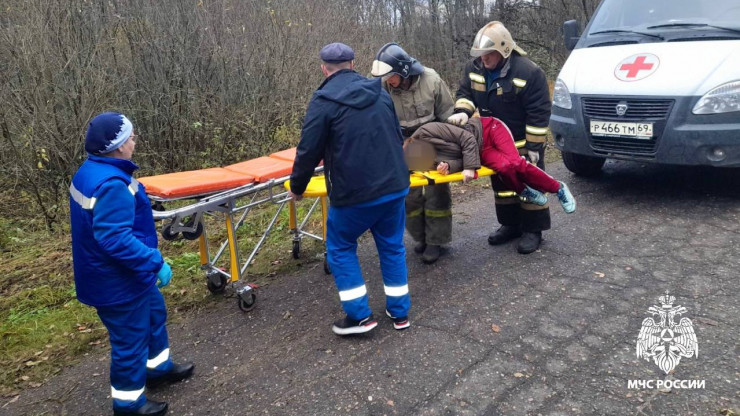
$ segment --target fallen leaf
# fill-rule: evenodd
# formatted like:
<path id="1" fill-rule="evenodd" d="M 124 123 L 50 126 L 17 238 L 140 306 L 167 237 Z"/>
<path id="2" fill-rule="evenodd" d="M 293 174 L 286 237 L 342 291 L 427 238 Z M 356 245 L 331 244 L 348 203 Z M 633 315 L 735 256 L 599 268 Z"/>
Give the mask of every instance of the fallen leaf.
<path id="1" fill-rule="evenodd" d="M 291 317 L 291 313 L 288 311 L 286 311 L 283 316 L 283 319 L 286 320 L 290 318 Z"/>
<path id="2" fill-rule="evenodd" d="M 515 374 L 514 372 L 514 377 L 519 378 L 524 377 L 524 374 L 520 373 L 521 372 L 516 372 Z"/>
<path id="3" fill-rule="evenodd" d="M 23 381 L 27 381 L 31 378 L 28 376 L 21 376 L 21 380 Z"/>
<path id="4" fill-rule="evenodd" d="M 500 331 L 500 327 L 498 325 L 494 324 L 492 324 L 491 327 L 493 332 L 495 333 L 499 333 Z"/>
<path id="5" fill-rule="evenodd" d="M 30 387 L 35 388 L 39 387 L 43 384 L 36 382 L 30 382 L 29 385 Z"/>
<path id="6" fill-rule="evenodd" d="M 42 361 L 34 361 L 30 360 L 24 363 L 27 367 L 31 367 L 36 365 Z"/>
<path id="7" fill-rule="evenodd" d="M 595 277 L 604 278 L 605 276 L 605 274 L 601 272 L 595 272 L 593 273 L 597 276 Z"/>
<path id="8" fill-rule="evenodd" d="M 387 403 L 389 406 L 393 407 L 394 405 L 394 401 L 392 400 L 388 400 Z"/>

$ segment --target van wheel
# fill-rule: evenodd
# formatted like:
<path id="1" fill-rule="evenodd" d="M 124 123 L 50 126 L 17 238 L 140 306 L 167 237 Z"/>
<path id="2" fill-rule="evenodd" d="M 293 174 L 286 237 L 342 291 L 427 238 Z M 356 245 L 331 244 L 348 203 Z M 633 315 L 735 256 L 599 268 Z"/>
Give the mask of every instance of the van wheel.
<path id="1" fill-rule="evenodd" d="M 606 159 L 605 158 L 582 155 L 563 151 L 562 156 L 563 161 L 566 168 L 577 175 L 589 177 L 598 175 L 601 171 Z"/>

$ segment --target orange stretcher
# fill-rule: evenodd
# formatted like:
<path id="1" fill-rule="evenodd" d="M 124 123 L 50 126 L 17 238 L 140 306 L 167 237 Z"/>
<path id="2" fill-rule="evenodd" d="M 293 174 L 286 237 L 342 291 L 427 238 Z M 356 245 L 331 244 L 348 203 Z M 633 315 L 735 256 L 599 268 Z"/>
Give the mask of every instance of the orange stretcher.
<path id="1" fill-rule="evenodd" d="M 182 238 L 199 241 L 201 267 L 206 273 L 208 289 L 213 293 L 223 292 L 228 286 L 232 286 L 236 294 L 239 308 L 245 311 L 252 310 L 256 301 L 255 286 L 244 282 L 242 278 L 277 222 L 278 217 L 287 203 L 290 209 L 290 227 L 293 234 L 293 257 L 298 258 L 301 238 L 306 235 L 320 240 L 324 238 L 305 232 L 303 228 L 320 203 L 326 213 L 326 200 L 320 198 L 315 201 L 299 226 L 295 203 L 287 197 L 287 193 L 281 186 L 287 181 L 292 170 L 296 149 L 292 148 L 266 156 L 223 167 L 172 173 L 138 179 L 145 187 L 150 199 L 154 202 L 153 212 L 155 220 L 165 220 L 166 224 L 162 227 L 161 234 L 166 241 Z M 262 235 L 243 263 L 236 235 L 237 229 L 246 222 L 248 214 L 256 207 L 265 204 L 276 204 L 278 209 L 263 230 Z M 224 221 L 227 237 L 214 252 L 210 246 L 204 219 L 205 215 L 222 217 Z M 185 206 L 170 210 L 164 208 L 165 204 L 175 201 L 188 201 Z M 319 173 L 324 169 L 320 166 L 315 172 Z"/>

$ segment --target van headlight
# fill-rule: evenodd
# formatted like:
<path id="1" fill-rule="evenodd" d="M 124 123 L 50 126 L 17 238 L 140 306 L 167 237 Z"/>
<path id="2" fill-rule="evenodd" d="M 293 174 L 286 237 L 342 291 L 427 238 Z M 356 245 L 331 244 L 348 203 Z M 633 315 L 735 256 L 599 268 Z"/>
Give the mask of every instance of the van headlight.
<path id="1" fill-rule="evenodd" d="M 693 114 L 714 114 L 740 111 L 740 81 L 734 81 L 718 86 L 702 96 L 692 110 Z"/>
<path id="2" fill-rule="evenodd" d="M 569 91 L 565 83 L 561 79 L 557 79 L 553 91 L 553 105 L 561 108 L 568 109 L 572 109 L 572 102 Z"/>

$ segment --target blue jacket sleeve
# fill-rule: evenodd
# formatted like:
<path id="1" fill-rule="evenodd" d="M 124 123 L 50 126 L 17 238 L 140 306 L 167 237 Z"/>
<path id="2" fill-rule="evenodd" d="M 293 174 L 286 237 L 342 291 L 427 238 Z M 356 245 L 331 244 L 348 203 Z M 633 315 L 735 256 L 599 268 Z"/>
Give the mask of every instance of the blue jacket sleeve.
<path id="1" fill-rule="evenodd" d="M 163 259 L 159 251 L 146 245 L 134 236 L 133 230 L 135 214 L 135 198 L 130 192 L 126 183 L 118 179 L 106 181 L 95 193 L 96 201 L 93 211 L 93 236 L 102 250 L 110 257 L 129 269 L 139 272 L 156 272 L 163 266 Z"/>
<path id="2" fill-rule="evenodd" d="M 314 98 L 309 104 L 302 129 L 300 142 L 297 147 L 296 155 L 291 176 L 291 190 L 294 194 L 301 195 L 305 190 L 313 174 L 314 170 L 321 160 L 325 153 L 325 149 L 328 133 L 330 127 L 326 109 L 324 104 Z"/>

